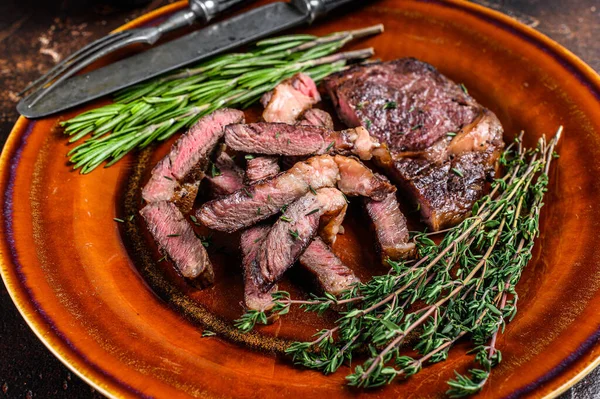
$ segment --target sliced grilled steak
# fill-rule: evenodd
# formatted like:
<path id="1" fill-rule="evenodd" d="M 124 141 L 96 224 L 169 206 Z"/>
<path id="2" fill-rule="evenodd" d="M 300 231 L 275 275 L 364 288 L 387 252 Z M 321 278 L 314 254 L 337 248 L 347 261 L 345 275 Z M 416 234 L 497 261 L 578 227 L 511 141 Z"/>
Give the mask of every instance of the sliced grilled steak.
<path id="1" fill-rule="evenodd" d="M 272 91 L 262 96 L 261 102 L 265 108 L 263 115 L 263 119 L 268 122 L 273 122 L 294 123 L 301 114 L 313 105 L 320 101 L 320 96 L 314 81 L 308 76 L 302 73 L 295 75 L 291 78 L 281 83 Z"/>
<path id="2" fill-rule="evenodd" d="M 361 162 L 355 158 L 336 155 L 334 159 L 338 166 L 340 173 L 340 179 L 337 183 L 338 189 L 348 196 L 363 196 L 371 198 L 376 201 L 380 201 L 384 199 L 391 193 L 395 193 L 396 188 L 385 179 L 377 175 Z"/>
<path id="3" fill-rule="evenodd" d="M 468 214 L 474 202 L 484 194 L 486 178 L 494 174 L 498 155 L 503 147 L 501 125 L 495 115 L 481 106 L 458 85 L 442 75 L 432 66 L 414 59 L 401 59 L 394 61 L 356 67 L 328 78 L 325 84 L 333 100 L 340 118 L 349 126 L 366 126 L 371 134 L 389 147 L 389 153 L 383 146 L 373 151 L 378 165 L 386 169 L 388 175 L 404 187 L 421 206 L 421 216 L 434 231 L 457 224 Z"/>
<path id="4" fill-rule="evenodd" d="M 259 156 L 247 161 L 246 178 L 247 183 L 253 184 L 252 183 L 272 177 L 276 175 L 280 172 L 279 158 L 275 156 Z"/>
<path id="5" fill-rule="evenodd" d="M 250 310 L 266 311 L 271 309 L 274 305 L 271 294 L 277 291 L 277 284 L 266 292 L 262 292 L 260 286 L 262 280 L 260 276 L 257 259 L 256 259 L 259 249 L 270 230 L 271 226 L 262 225 L 260 226 L 253 226 L 244 231 L 241 235 L 240 247 L 241 247 L 245 286 L 244 293 L 244 300 L 246 308 Z"/>
<path id="6" fill-rule="evenodd" d="M 391 193 L 386 195 L 384 199 L 377 201 L 365 197 L 364 202 L 367 213 L 372 222 L 377 241 L 383 260 L 390 259 L 395 261 L 412 256 L 415 247 L 414 243 L 409 243 L 409 233 L 407 227 L 405 215 L 401 211 L 395 193 Z M 382 175 L 381 179 L 386 179 Z"/>
<path id="7" fill-rule="evenodd" d="M 241 111 L 230 109 L 221 109 L 201 119 L 176 141 L 169 153 L 156 166 L 153 170 L 149 181 L 143 189 L 142 196 L 148 203 L 169 200 L 175 202 L 184 214 L 190 211 L 197 193 L 198 187 L 206 169 L 210 155 L 223 135 L 223 128 L 228 124 L 244 122 L 244 115 Z"/>
<path id="8" fill-rule="evenodd" d="M 339 175 L 339 170 L 333 158 L 323 154 L 298 163 L 288 170 L 270 179 L 264 180 L 248 187 L 243 188 L 227 196 L 207 202 L 198 211 L 196 215 L 201 222 L 209 228 L 221 231 L 232 232 L 256 223 L 280 211 L 283 206 L 291 203 L 308 192 L 312 188 L 316 190 L 322 187 L 334 187 Z"/>
<path id="9" fill-rule="evenodd" d="M 211 167 L 207 174 L 207 178 L 210 182 L 211 190 L 213 196 L 227 195 L 243 187 L 244 171 L 236 165 L 234 161 L 225 151 L 225 146 L 223 145 L 219 150 Z"/>
<path id="10" fill-rule="evenodd" d="M 319 237 L 316 237 L 306 249 L 299 259 L 300 264 L 314 275 L 324 291 L 334 295 L 338 295 L 360 281 L 355 275 L 352 270 L 345 265 L 343 263 Z"/>
<path id="11" fill-rule="evenodd" d="M 328 153 L 355 154 L 362 159 L 371 159 L 373 149 L 379 147 L 379 143 L 372 139 L 364 128 L 349 129 L 337 132 L 317 126 L 305 125 L 292 125 L 281 123 L 253 123 L 251 124 L 237 124 L 228 126 L 225 130 L 225 140 L 228 146 L 237 151 L 261 154 L 294 156 L 315 155 Z"/>
<path id="12" fill-rule="evenodd" d="M 298 124 L 305 125 L 310 125 L 322 127 L 330 130 L 334 130 L 334 124 L 331 115 L 327 112 L 320 109 L 312 108 L 305 111 L 299 119 Z"/>
<path id="13" fill-rule="evenodd" d="M 292 266 L 312 241 L 320 227 L 320 232 L 325 241 L 331 240 L 337 233 L 345 215 L 347 204 L 344 196 L 339 190 L 332 188 L 322 188 L 313 193 L 306 194 L 289 206 L 283 216 L 274 224 L 259 251 L 258 260 L 261 274 L 263 291 L 269 288 L 276 283 L 287 269 Z"/>
<path id="14" fill-rule="evenodd" d="M 183 277 L 191 280 L 200 287 L 205 287 L 212 284 L 214 277 L 212 266 L 202 242 L 196 236 L 191 226 L 179 210 L 173 203 L 166 201 L 156 201 L 148 204 L 139 212 L 144 218 L 152 235 L 161 249 L 173 260 L 177 269 Z"/>

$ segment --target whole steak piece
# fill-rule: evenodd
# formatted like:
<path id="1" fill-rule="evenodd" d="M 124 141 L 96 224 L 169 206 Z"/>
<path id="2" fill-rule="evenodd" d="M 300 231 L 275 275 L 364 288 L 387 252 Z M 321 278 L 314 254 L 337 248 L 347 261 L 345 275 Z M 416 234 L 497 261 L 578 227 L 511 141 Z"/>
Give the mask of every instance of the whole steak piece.
<path id="1" fill-rule="evenodd" d="M 479 104 L 459 85 L 446 78 L 430 65 L 412 58 L 406 58 L 393 61 L 355 67 L 331 76 L 324 83 L 333 101 L 339 116 L 349 127 L 363 126 L 376 138 L 388 146 L 374 150 L 374 161 L 420 205 L 422 219 L 434 230 L 439 230 L 456 224 L 465 218 L 474 204 L 485 192 L 486 182 L 495 172 L 499 155 L 504 145 L 502 138 L 502 126 L 494 114 Z"/>

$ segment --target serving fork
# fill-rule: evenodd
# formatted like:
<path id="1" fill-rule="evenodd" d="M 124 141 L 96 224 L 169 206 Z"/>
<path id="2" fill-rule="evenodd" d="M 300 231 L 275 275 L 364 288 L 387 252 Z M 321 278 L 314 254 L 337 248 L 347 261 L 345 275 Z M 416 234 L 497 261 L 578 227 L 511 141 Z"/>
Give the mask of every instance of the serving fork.
<path id="1" fill-rule="evenodd" d="M 205 24 L 216 16 L 230 8 L 247 0 L 188 0 L 189 6 L 185 9 L 174 14 L 161 24 L 152 27 L 131 29 L 113 33 L 97 40 L 85 46 L 60 62 L 39 78 L 28 85 L 19 95 L 32 91 L 31 96 L 36 96 L 30 100 L 30 106 L 34 105 L 60 83 L 97 60 L 117 50 L 135 43 L 155 44 L 162 35 L 168 32 L 190 25 L 197 20 Z"/>

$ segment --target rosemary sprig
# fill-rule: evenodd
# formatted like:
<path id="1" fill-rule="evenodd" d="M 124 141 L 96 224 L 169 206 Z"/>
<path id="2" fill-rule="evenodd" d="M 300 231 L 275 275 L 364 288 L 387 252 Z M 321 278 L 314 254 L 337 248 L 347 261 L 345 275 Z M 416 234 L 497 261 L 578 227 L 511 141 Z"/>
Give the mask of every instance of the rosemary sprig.
<path id="1" fill-rule="evenodd" d="M 379 33 L 384 29 L 380 25 L 357 30 L 340 32 L 321 37 L 309 35 L 293 35 L 259 41 L 252 50 L 246 53 L 234 53 L 215 57 L 195 67 L 181 70 L 166 76 L 150 80 L 117 93 L 115 103 L 85 112 L 60 124 L 73 143 L 85 137 L 92 136 L 71 150 L 68 154 L 71 164 L 82 173 L 88 173 L 106 161 L 106 166 L 112 165 L 134 149 L 146 147 L 152 142 L 166 140 L 178 131 L 195 123 L 199 118 L 223 107 L 246 107 L 257 101 L 263 93 L 273 89 L 277 84 L 299 72 L 304 72 L 318 82 L 330 74 L 342 70 L 349 61 L 366 59 L 373 55 L 373 49 L 335 53 L 352 39 Z"/>
<path id="2" fill-rule="evenodd" d="M 525 150 L 521 143 L 522 134 L 500 157 L 507 174 L 493 183 L 491 193 L 475 204 L 471 217 L 445 232 L 444 239 L 437 245 L 430 237 L 431 233 L 419 233 L 414 236 L 420 258 L 416 263 L 390 261 L 391 270 L 387 275 L 373 277 L 368 283 L 359 283 L 337 298 L 331 295 L 313 297 L 307 301 L 292 300 L 286 292 L 273 294 L 275 305 L 272 312 L 286 314 L 294 303 L 308 311 L 324 312 L 328 309 L 335 309 L 340 315 L 335 327 L 319 331 L 312 342 L 295 342 L 286 351 L 296 363 L 327 373 L 335 372 L 342 364 L 350 362 L 358 350 L 366 349 L 370 355 L 364 363 L 356 366 L 347 379 L 350 386 L 375 387 L 389 383 L 398 377 L 407 377 L 420 371 L 424 364 L 446 360 L 451 346 L 466 335 L 474 345 L 475 360 L 481 367 L 469 370 L 470 376 L 458 375 L 449 384 L 448 396 L 459 397 L 478 392 L 488 380 L 491 369 L 503 359 L 496 345 L 497 335 L 516 314 L 518 297 L 515 287 L 530 258 L 535 239 L 539 233 L 539 216 L 548 182 L 548 170 L 555 155 L 554 148 L 562 133 L 562 127 L 549 143 L 542 137 L 534 150 Z M 413 348 L 417 355 L 413 357 L 401 354 L 403 344 L 409 335 L 418 336 Z M 255 315 L 255 323 L 266 322 L 266 316 Z M 253 323 L 245 324 L 246 329 L 252 328 Z"/>

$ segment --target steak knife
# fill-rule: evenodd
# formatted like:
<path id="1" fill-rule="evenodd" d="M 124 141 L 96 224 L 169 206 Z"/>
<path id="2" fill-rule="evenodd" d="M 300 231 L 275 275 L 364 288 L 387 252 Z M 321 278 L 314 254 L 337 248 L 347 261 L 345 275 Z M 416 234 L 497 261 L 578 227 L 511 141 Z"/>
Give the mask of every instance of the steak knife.
<path id="1" fill-rule="evenodd" d="M 23 98 L 17 105 L 18 112 L 27 118 L 39 118 L 63 111 L 181 67 L 197 62 L 276 33 L 311 22 L 340 6 L 351 2 L 354 0 L 293 0 L 289 2 L 276 2 L 265 5 L 191 33 L 179 38 L 85 74 L 74 76 L 57 85 L 54 89 L 33 105 L 31 96 Z"/>

